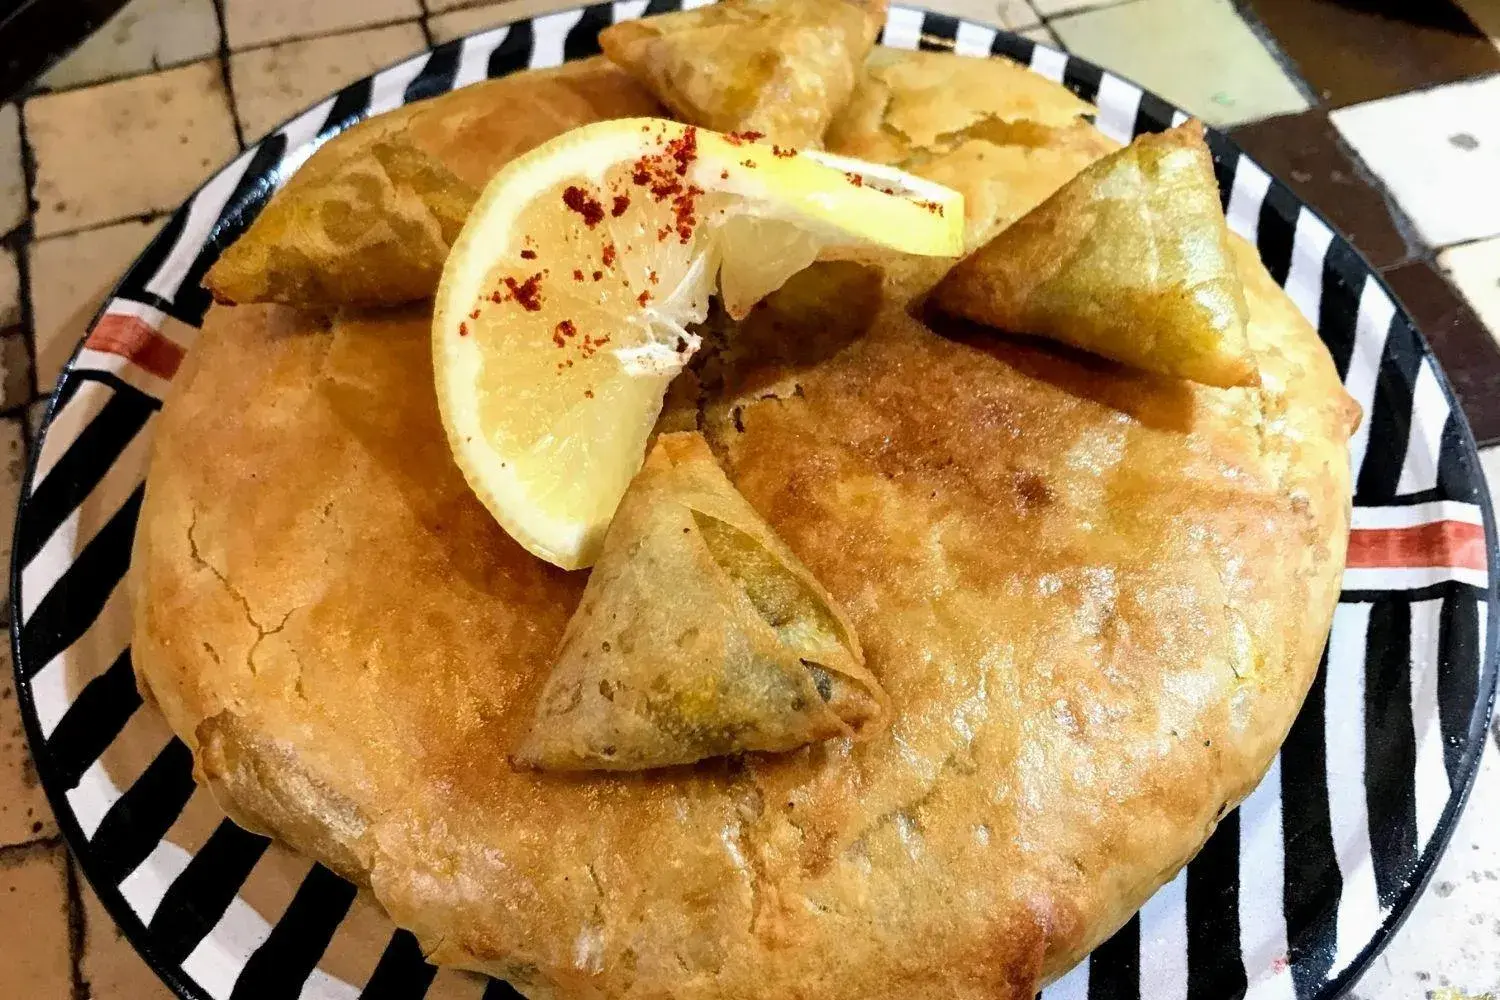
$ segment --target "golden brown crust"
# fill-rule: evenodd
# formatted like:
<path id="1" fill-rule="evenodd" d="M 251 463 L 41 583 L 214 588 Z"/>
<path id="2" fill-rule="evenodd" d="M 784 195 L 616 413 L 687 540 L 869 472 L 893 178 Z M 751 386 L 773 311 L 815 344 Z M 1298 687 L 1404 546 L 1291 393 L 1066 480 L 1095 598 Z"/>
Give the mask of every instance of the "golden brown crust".
<path id="1" fill-rule="evenodd" d="M 944 311 L 1009 332 L 1043 336 L 1146 370 L 1221 387 L 1252 386 L 1259 380 L 1245 341 L 1245 304 L 1202 123 L 1192 120 L 1165 132 L 1137 137 L 1129 146 L 1091 164 L 1044 201 L 954 267 L 933 291 L 932 302 Z"/>
<path id="2" fill-rule="evenodd" d="M 475 84 L 432 99 L 416 102 L 357 124 L 322 146 L 269 202 L 244 235 L 226 249 L 205 277 L 205 286 L 223 303 L 277 302 L 309 308 L 394 305 L 431 297 L 448 251 L 468 211 L 494 172 L 513 158 L 578 125 L 601 120 L 661 113 L 659 104 L 626 73 L 601 57 Z"/>
<path id="3" fill-rule="evenodd" d="M 599 33 L 604 52 L 658 96 L 681 120 L 723 132 L 757 131 L 776 141 L 800 146 L 821 144 L 825 129 L 850 97 L 859 71 L 885 19 L 886 0 L 728 0 L 710 6 L 623 22 Z"/>
<path id="4" fill-rule="evenodd" d="M 435 961 L 505 976 L 532 998 L 1026 1000 L 1110 933 L 1199 848 L 1223 811 L 1250 791 L 1280 744 L 1313 675 L 1337 594 L 1349 516 L 1347 438 L 1357 414 L 1318 338 L 1242 241 L 1234 240 L 1261 387 L 1221 391 L 1159 378 L 1046 346 L 913 319 L 899 281 L 886 294 L 854 264 L 818 265 L 837 296 L 799 282 L 747 322 L 755 358 L 701 370 L 705 429 L 732 481 L 855 621 L 870 670 L 892 696 L 893 726 L 873 738 L 644 775 L 574 777 L 513 772 L 503 759 L 526 731 L 553 652 L 584 583 L 525 554 L 489 518 L 451 463 L 437 419 L 423 313 L 341 319 L 332 331 L 280 308 L 213 309 L 162 415 L 137 538 L 134 662 L 230 811 L 365 881 L 399 924 L 414 930 Z"/>

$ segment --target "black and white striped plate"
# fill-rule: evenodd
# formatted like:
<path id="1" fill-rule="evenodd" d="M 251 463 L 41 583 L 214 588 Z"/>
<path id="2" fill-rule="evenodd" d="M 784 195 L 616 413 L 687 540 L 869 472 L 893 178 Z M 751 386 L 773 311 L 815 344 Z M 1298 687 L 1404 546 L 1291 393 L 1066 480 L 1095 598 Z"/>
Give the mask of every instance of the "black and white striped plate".
<path id="1" fill-rule="evenodd" d="M 1343 993 L 1402 921 L 1442 851 L 1475 774 L 1495 687 L 1493 588 L 1495 525 L 1469 430 L 1435 358 L 1379 278 L 1328 224 L 1222 136 L 1210 136 L 1229 225 L 1257 245 L 1266 265 L 1324 338 L 1350 391 L 1367 415 L 1350 448 L 1357 489 L 1349 567 L 1317 683 L 1266 779 L 1192 863 L 1094 956 L 1044 992 L 1046 1000 L 1141 997 L 1151 1000 L 1327 1000 Z M 182 997 L 255 1000 L 516 996 L 508 986 L 431 970 L 412 941 L 337 876 L 232 825 L 192 782 L 190 754 L 135 691 L 125 575 L 153 424 L 162 396 L 209 304 L 198 282 L 221 248 L 243 231 L 274 189 L 327 138 L 366 116 L 496 75 L 595 54 L 599 29 L 615 21 L 678 6 L 681 0 L 626 0 L 536 17 L 449 43 L 354 83 L 288 122 L 210 179 L 179 211 L 123 279 L 62 379 L 24 485 L 12 566 L 13 636 L 19 695 L 39 773 L 84 872 L 135 946 Z M 912 9 L 893 8 L 882 42 L 1016 60 L 1099 105 L 1098 126 L 1120 141 L 1182 121 L 1184 114 L 1121 77 L 1004 31 Z"/>

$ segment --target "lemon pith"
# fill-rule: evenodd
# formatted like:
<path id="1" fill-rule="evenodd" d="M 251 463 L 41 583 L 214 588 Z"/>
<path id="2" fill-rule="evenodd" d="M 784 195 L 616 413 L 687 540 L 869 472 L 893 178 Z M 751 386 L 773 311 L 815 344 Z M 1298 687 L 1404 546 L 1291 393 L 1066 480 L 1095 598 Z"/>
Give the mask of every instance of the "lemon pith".
<path id="1" fill-rule="evenodd" d="M 699 346 L 689 326 L 704 319 L 716 288 L 731 314 L 739 315 L 832 245 L 870 244 L 922 255 L 955 256 L 961 253 L 963 208 L 957 193 L 895 170 L 766 144 L 753 135 L 728 136 L 660 119 L 626 119 L 583 126 L 511 162 L 489 182 L 450 252 L 436 296 L 433 327 L 434 368 L 440 412 L 453 456 L 475 493 L 510 535 L 535 555 L 568 569 L 590 565 L 624 489 L 638 469 L 667 386 Z"/>

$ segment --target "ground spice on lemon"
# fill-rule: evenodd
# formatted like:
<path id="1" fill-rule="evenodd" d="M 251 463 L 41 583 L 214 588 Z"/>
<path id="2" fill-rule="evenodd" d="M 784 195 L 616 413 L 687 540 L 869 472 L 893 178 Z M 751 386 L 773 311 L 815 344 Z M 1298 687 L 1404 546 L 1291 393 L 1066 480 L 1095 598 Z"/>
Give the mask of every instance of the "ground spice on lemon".
<path id="1" fill-rule="evenodd" d="M 571 210 L 582 216 L 586 226 L 591 230 L 604 218 L 604 209 L 600 201 L 580 187 L 571 185 L 563 191 L 563 202 Z"/>

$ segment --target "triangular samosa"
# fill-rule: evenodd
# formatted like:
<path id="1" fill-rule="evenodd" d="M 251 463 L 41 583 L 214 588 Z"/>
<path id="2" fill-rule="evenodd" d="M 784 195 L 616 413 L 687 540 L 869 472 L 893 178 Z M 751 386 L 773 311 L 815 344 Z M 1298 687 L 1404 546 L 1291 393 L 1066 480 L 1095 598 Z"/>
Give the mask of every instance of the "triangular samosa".
<path id="1" fill-rule="evenodd" d="M 684 121 L 724 132 L 757 131 L 778 142 L 799 146 L 821 144 L 824 131 L 849 98 L 858 75 L 885 18 L 886 0 L 727 0 L 713 5 L 620 23 L 599 33 L 604 52 L 648 87 Z"/>
<path id="2" fill-rule="evenodd" d="M 578 607 L 565 632 L 554 669 L 544 686 L 530 733 L 513 758 L 519 763 L 551 770 L 634 770 L 691 763 L 705 758 L 748 751 L 784 751 L 825 738 L 865 735 L 887 719 L 887 696 L 865 667 L 858 640 L 844 612 L 728 481 L 701 435 L 690 432 L 661 435 L 621 502 Z"/>
<path id="3" fill-rule="evenodd" d="M 489 177 L 511 159 L 578 125 L 614 118 L 660 114 L 659 104 L 627 73 L 601 57 L 481 83 L 388 112 L 351 127 L 319 148 L 270 201 L 246 232 L 222 254 L 203 281 L 220 302 L 276 302 L 308 308 L 395 305 L 432 296 L 452 240 Z"/>
<path id="4" fill-rule="evenodd" d="M 1012 332 L 1042 336 L 1142 369 L 1220 387 L 1257 385 L 1259 377 L 1245 334 L 1247 311 L 1202 125 L 1195 120 L 1163 133 L 1139 137 L 1127 147 L 1094 163 L 956 267 L 933 290 L 933 303 L 942 311 Z"/>

